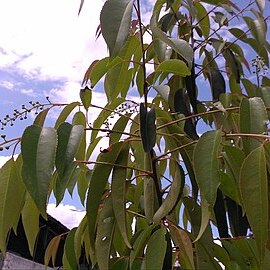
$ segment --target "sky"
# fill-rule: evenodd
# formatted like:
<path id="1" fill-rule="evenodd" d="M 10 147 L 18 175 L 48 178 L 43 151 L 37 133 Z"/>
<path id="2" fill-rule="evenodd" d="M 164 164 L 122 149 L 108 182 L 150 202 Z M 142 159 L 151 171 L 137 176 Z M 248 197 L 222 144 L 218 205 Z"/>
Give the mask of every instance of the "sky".
<path id="1" fill-rule="evenodd" d="M 99 24 L 99 15 L 103 4 L 103 0 L 86 1 L 80 15 L 78 15 L 80 0 L 10 0 L 0 2 L 0 120 L 7 114 L 12 114 L 14 109 L 20 109 L 21 105 L 33 101 L 46 102 L 45 96 L 49 96 L 51 101 L 66 103 L 79 100 L 79 92 L 83 75 L 92 61 L 103 58 L 107 55 L 107 48 L 102 38 L 95 39 L 96 30 Z M 75 195 L 74 201 L 68 194 L 63 203 L 56 209 L 52 199 L 48 207 L 48 212 L 60 221 L 70 228 L 77 225 L 85 213 L 80 211 L 82 207 L 78 202 Z M 12 127 L 6 128 L 3 132 L 10 138 L 20 135 L 26 125 L 32 123 L 34 115 L 29 120 L 19 121 Z M 93 95 L 93 103 L 98 104 L 104 104 L 104 96 L 100 93 Z M 9 157 L 8 151 L 0 151 L 0 167 Z"/>
<path id="2" fill-rule="evenodd" d="M 79 0 L 9 0 L 0 2 L 0 120 L 7 114 L 12 114 L 14 109 L 19 109 L 23 103 L 29 106 L 29 101 L 46 102 L 46 96 L 49 96 L 52 102 L 61 102 L 66 103 L 79 100 L 79 92 L 84 74 L 88 67 L 93 61 L 108 56 L 108 51 L 102 38 L 96 40 L 95 35 L 99 22 L 99 14 L 104 2 L 103 0 L 85 0 L 81 13 L 78 17 Z M 82 207 L 78 202 L 75 191 L 74 197 L 67 196 L 57 209 L 52 198 L 48 207 L 48 212 L 70 228 L 77 225 L 83 216 Z M 27 120 L 19 121 L 12 127 L 8 127 L 3 131 L 11 138 L 20 135 L 24 128 L 32 122 L 34 114 Z M 98 86 L 93 95 L 93 104 L 105 104 L 106 99 Z M 3 150 L 0 154 L 0 166 L 9 158 L 10 152 Z M 150 5 L 146 5 L 144 16 L 149 17 Z M 56 110 L 55 115 L 51 115 L 52 122 L 60 110 Z M 91 114 L 90 121 L 95 118 L 95 114 Z M 143 2 L 153 2 L 153 0 Z M 201 80 L 201 84 L 206 83 Z M 242 4 L 246 2 L 241 0 Z"/>

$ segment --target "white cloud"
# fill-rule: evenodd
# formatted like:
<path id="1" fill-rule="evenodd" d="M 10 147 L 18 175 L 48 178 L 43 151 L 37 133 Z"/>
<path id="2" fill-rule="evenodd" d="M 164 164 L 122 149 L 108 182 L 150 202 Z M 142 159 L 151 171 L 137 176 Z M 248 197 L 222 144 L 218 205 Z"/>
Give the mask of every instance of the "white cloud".
<path id="1" fill-rule="evenodd" d="M 13 90 L 14 86 L 14 83 L 10 82 L 11 81 L 3 80 L 5 81 L 0 81 L 0 87 L 3 87 L 9 90 Z"/>
<path id="2" fill-rule="evenodd" d="M 47 207 L 47 212 L 52 216 L 63 224 L 70 229 L 79 225 L 79 224 L 85 215 L 85 211 L 83 211 L 77 210 L 75 206 L 66 204 L 66 205 L 61 203 L 57 206 L 53 203 L 49 203 Z"/>
<path id="3" fill-rule="evenodd" d="M 0 53 L 1 59 L 0 68 L 10 67 L 14 68 L 31 77 L 37 77 L 37 79 L 52 79 L 67 78 L 71 80 L 81 80 L 84 72 L 93 59 L 104 57 L 107 49 L 102 39 L 95 42 L 95 31 L 99 24 L 99 16 L 101 8 L 103 4 L 103 0 L 90 1 L 86 1 L 79 17 L 77 14 L 80 2 L 77 0 L 60 0 L 56 1 L 50 0 L 45 1 L 27 0 L 23 1 L 19 0 L 12 0 L 8 1 L 1 1 L 0 6 L 0 25 L 5 26 L 0 28 L 1 43 Z"/>
<path id="4" fill-rule="evenodd" d="M 7 156 L 0 156 L 0 168 L 9 160 L 11 159 L 11 155 Z M 17 154 L 13 156 L 15 160 L 17 159 L 18 155 Z"/>

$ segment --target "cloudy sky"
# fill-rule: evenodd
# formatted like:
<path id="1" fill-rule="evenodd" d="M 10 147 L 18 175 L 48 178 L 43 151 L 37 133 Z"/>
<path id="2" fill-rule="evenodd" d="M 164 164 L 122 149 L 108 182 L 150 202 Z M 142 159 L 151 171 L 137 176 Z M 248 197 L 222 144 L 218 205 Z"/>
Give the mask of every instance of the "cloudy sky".
<path id="1" fill-rule="evenodd" d="M 95 35 L 99 22 L 99 14 L 104 2 L 103 0 L 86 0 L 80 16 L 78 14 L 80 0 L 9 0 L 0 2 L 0 110 L 0 120 L 7 114 L 12 114 L 14 109 L 20 109 L 21 105 L 33 101 L 46 102 L 45 96 L 49 96 L 52 102 L 70 102 L 79 100 L 79 90 L 84 73 L 92 61 L 107 56 L 107 49 L 102 38 L 95 40 Z M 75 226 L 85 213 L 74 211 L 76 209 L 83 210 L 75 196 L 74 200 L 66 196 L 64 202 L 56 210 L 52 200 L 48 208 L 50 213 L 69 227 Z M 4 132 L 11 138 L 20 135 L 24 127 L 32 122 L 31 118 L 22 122 L 18 121 L 14 127 L 7 127 Z M 93 104 L 105 104 L 105 98 L 98 88 L 93 97 Z M 11 153 L 3 150 L 0 154 L 0 167 Z M 151 5 L 146 5 L 144 11 L 148 13 Z M 153 0 L 144 1 L 144 3 L 153 2 Z"/>
<path id="2" fill-rule="evenodd" d="M 79 17 L 78 13 L 80 0 L 11 0 L 7 1 L 0 1 L 0 98 L 0 120 L 7 114 L 12 114 L 14 109 L 19 109 L 22 104 L 26 104 L 30 101 L 46 102 L 45 96 L 49 96 L 52 101 L 69 102 L 79 100 L 80 85 L 85 71 L 93 60 L 105 57 L 107 53 L 107 49 L 102 39 L 95 40 L 95 33 L 99 23 L 99 15 L 103 4 L 102 0 L 86 1 Z M 74 201 L 67 195 L 66 200 L 56 210 L 52 202 L 48 207 L 48 211 L 69 227 L 75 226 L 85 213 L 75 211 Z M 4 132 L 11 138 L 20 134 L 27 121 L 21 121 L 24 123 L 16 123 L 14 127 L 5 129 Z M 6 159 L 7 151 L 1 151 L 0 156 L 0 167 Z M 94 96 L 96 103 L 101 103 L 103 96 L 99 93 Z M 79 205 L 75 202 L 76 208 L 83 209 Z M 33 120 L 29 119 L 29 123 Z"/>

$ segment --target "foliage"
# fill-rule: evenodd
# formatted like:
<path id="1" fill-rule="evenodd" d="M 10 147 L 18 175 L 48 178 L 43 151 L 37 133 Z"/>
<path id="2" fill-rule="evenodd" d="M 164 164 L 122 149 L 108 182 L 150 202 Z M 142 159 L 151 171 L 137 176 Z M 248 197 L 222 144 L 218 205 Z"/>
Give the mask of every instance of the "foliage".
<path id="1" fill-rule="evenodd" d="M 46 218 L 46 205 L 51 192 L 55 196 L 58 204 L 62 201 L 65 191 L 72 193 L 76 185 L 82 203 L 86 210 L 86 215 L 78 227 L 71 230 L 67 237 L 63 259 L 64 269 L 74 269 L 78 267 L 82 249 L 90 265 L 100 269 L 170 269 L 177 263 L 184 269 L 222 269 L 222 265 L 229 269 L 270 269 L 269 203 L 270 147 L 268 129 L 270 102 L 270 80 L 265 76 L 269 62 L 270 45 L 266 39 L 268 17 L 264 16 L 265 0 L 247 1 L 240 7 L 233 1 L 204 0 L 200 1 L 156 0 L 149 21 L 142 17 L 142 0 L 106 0 L 100 18 L 100 31 L 107 44 L 110 55 L 91 64 L 83 78 L 83 88 L 80 93 L 81 103 L 66 104 L 53 127 L 44 127 L 44 122 L 51 108 L 57 105 L 51 103 L 39 113 L 33 125 L 26 128 L 21 138 L 15 140 L 15 147 L 21 143 L 21 154 L 16 160 L 12 157 L 0 170 L 0 249 L 5 252 L 5 240 L 10 229 L 15 229 L 20 215 L 24 216 L 30 207 Z M 108 103 L 103 108 L 90 102 L 98 82 L 103 84 Z M 56 236 L 48 246 L 44 263 L 54 262 L 61 236 Z M 99 108 L 100 112 L 94 123 L 87 123 L 91 108 Z M 33 234 L 28 233 L 29 249 L 33 251 Z M 207 94 L 203 80 L 208 80 L 211 94 Z M 14 142 L 3 137 L 1 147 Z M 94 151 L 100 147 L 101 143 L 103 148 L 95 159 Z M 24 226 L 28 232 L 31 225 L 25 218 Z M 201 96 L 213 96 L 209 101 L 200 100 Z M 258 55 L 251 64 L 250 54 Z M 15 120 L 8 116 L 2 123 Z M 72 122 L 66 121 L 71 116 Z"/>

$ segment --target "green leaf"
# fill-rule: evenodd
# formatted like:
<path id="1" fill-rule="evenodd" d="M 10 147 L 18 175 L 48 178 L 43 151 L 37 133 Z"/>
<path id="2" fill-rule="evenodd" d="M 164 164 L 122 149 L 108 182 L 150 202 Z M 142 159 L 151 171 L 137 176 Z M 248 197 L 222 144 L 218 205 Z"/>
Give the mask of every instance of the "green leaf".
<path id="1" fill-rule="evenodd" d="M 94 167 L 90 183 L 87 198 L 86 208 L 87 212 L 88 225 L 90 237 L 90 243 L 93 248 L 93 238 L 92 238 L 95 234 L 96 222 L 99 206 L 101 202 L 102 195 L 106 186 L 108 182 L 110 173 L 117 158 L 122 148 L 123 144 L 122 141 L 111 146 L 111 150 L 106 153 L 101 153 L 97 160 L 98 163 Z"/>
<path id="2" fill-rule="evenodd" d="M 151 29 L 153 33 L 154 38 L 157 38 L 164 42 L 169 46 L 177 53 L 184 58 L 187 62 L 189 67 L 193 66 L 192 65 L 193 59 L 193 50 L 191 47 L 188 42 L 184 41 L 183 39 L 169 38 L 165 35 L 165 33 L 156 26 L 154 26 L 150 24 Z"/>
<path id="3" fill-rule="evenodd" d="M 169 212 L 171 212 L 178 202 L 182 194 L 184 186 L 184 181 L 185 177 L 184 172 L 181 166 L 177 163 L 175 166 L 175 172 L 173 180 L 171 187 L 167 196 L 160 207 L 159 208 L 154 215 L 153 220 L 153 222 L 158 223 L 159 223 L 162 218 L 166 216 Z"/>
<path id="4" fill-rule="evenodd" d="M 208 38 L 210 31 L 210 25 L 209 16 L 207 11 L 204 7 L 203 5 L 198 2 L 195 2 L 194 5 L 197 11 L 197 16 L 198 24 L 199 24 L 203 34 L 205 38 Z"/>
<path id="5" fill-rule="evenodd" d="M 256 0 L 256 3 L 261 13 L 263 13 L 265 6 L 265 0 Z"/>
<path id="6" fill-rule="evenodd" d="M 133 2 L 132 0 L 109 0 L 105 2 L 100 15 L 101 31 L 107 45 L 109 49 L 110 56 L 116 56 L 124 45 L 128 37 L 130 27 L 130 23 L 132 14 Z"/>
<path id="7" fill-rule="evenodd" d="M 128 238 L 127 234 L 126 217 L 126 197 L 125 199 L 126 188 L 127 168 L 124 166 L 127 166 L 129 154 L 129 144 L 125 142 L 115 163 L 121 165 L 121 167 L 114 166 L 112 174 L 112 182 L 111 186 L 112 194 L 112 202 L 114 214 L 115 218 L 121 234 L 127 246 L 131 248 Z"/>
<path id="8" fill-rule="evenodd" d="M 169 99 L 170 87 L 167 85 L 156 85 L 158 86 L 153 86 L 153 87 L 162 97 L 167 103 Z"/>
<path id="9" fill-rule="evenodd" d="M 99 269 L 104 270 L 108 269 L 110 256 L 110 252 L 113 238 L 113 234 L 115 225 L 115 219 L 112 206 L 112 202 L 111 195 L 105 202 L 100 214 L 98 221 L 97 228 L 97 232 L 95 245 L 97 261 L 98 263 Z"/>
<path id="10" fill-rule="evenodd" d="M 266 124 L 268 120 L 266 109 L 264 103 L 261 98 L 257 97 L 248 99 L 246 98 L 242 99 L 240 106 L 240 132 L 246 134 L 262 134 L 267 132 L 267 128 Z M 242 137 L 245 152 L 249 154 L 252 150 L 261 145 L 259 141 L 253 138 L 248 138 Z"/>
<path id="11" fill-rule="evenodd" d="M 40 215 L 39 211 L 29 193 L 27 193 L 25 197 L 25 203 L 22 212 L 22 221 L 24 229 L 25 234 L 27 239 L 29 249 L 31 256 L 34 256 L 36 239 L 39 231 L 39 219 Z"/>
<path id="12" fill-rule="evenodd" d="M 120 104 L 124 102 L 126 100 L 123 98 L 115 98 L 115 99 L 105 105 L 104 108 L 97 117 L 93 124 L 93 128 L 98 129 L 104 124 L 105 120 L 111 115 L 113 110 L 117 108 Z M 93 130 L 91 134 L 91 142 L 97 137 L 98 133 L 98 131 L 97 130 Z"/>
<path id="13" fill-rule="evenodd" d="M 143 265 L 146 266 L 141 268 L 145 270 L 149 269 L 153 269 L 158 270 L 158 269 L 162 270 L 163 263 L 165 256 L 167 244 L 165 237 L 167 230 L 163 227 L 154 232 L 151 236 L 148 242 L 144 259 Z"/>
<path id="14" fill-rule="evenodd" d="M 184 269 L 193 269 L 195 270 L 194 260 L 192 242 L 189 237 L 187 231 L 186 233 L 183 229 L 179 228 L 173 224 L 169 224 L 169 228 L 171 235 L 173 241 L 175 245 L 179 247 L 180 250 L 179 255 L 179 262 Z"/>
<path id="15" fill-rule="evenodd" d="M 185 77 L 186 76 L 190 75 L 190 71 L 186 65 L 182 60 L 174 59 L 171 59 L 163 61 L 160 65 L 159 64 L 155 71 L 158 75 L 159 72 L 163 72 L 170 73 Z"/>
<path id="16" fill-rule="evenodd" d="M 80 103 L 78 102 L 73 102 L 69 104 L 65 106 L 65 107 L 61 112 L 55 124 L 54 128 L 57 129 L 67 118 L 73 110 L 76 107 L 80 105 Z"/>
<path id="17" fill-rule="evenodd" d="M 266 244 L 268 237 L 268 184 L 265 153 L 263 146 L 261 146 L 252 151 L 246 158 L 243 163 L 240 174 L 239 181 L 240 192 L 242 199 L 244 208 L 253 232 L 255 236 L 255 240 L 259 251 L 260 261 L 262 261 L 264 257 Z"/>
<path id="18" fill-rule="evenodd" d="M 54 166 L 54 162 L 57 142 L 57 136 L 56 131 L 52 128 L 43 128 L 36 126 L 30 126 L 25 129 L 22 137 L 21 146 L 22 156 L 23 160 L 22 177 L 28 191 L 35 202 L 39 210 L 44 217 L 46 216 L 46 207 L 49 188 L 53 170 Z"/>
<path id="19" fill-rule="evenodd" d="M 86 86 L 85 88 L 80 90 L 80 97 L 82 102 L 85 109 L 88 110 L 90 106 L 91 102 L 92 94 L 92 89 L 90 89 Z"/>
<path id="20" fill-rule="evenodd" d="M 144 150 L 145 152 L 149 152 L 152 150 L 156 143 L 156 123 L 155 125 L 156 118 L 155 109 L 153 106 L 148 112 L 147 109 L 144 103 L 140 103 L 140 125 L 141 137 L 143 145 Z"/>
<path id="21" fill-rule="evenodd" d="M 33 124 L 41 127 L 43 126 L 46 119 L 46 117 L 50 109 L 49 108 L 44 110 L 43 110 L 39 113 L 35 119 Z"/>
<path id="22" fill-rule="evenodd" d="M 134 263 L 136 258 L 142 256 L 146 245 L 149 238 L 153 230 L 157 225 L 158 224 L 153 224 L 151 225 L 146 227 L 139 235 L 136 239 L 134 243 L 133 248 L 131 251 L 130 256 L 130 268 L 133 269 L 132 267 Z"/>
<path id="23" fill-rule="evenodd" d="M 76 152 L 75 157 L 76 160 L 85 160 L 86 148 L 86 133 L 84 130 L 83 132 L 80 143 Z M 86 126 L 86 118 L 85 114 L 80 111 L 78 112 L 76 112 L 73 118 L 72 123 L 73 126 L 82 126 L 85 130 Z"/>
<path id="24" fill-rule="evenodd" d="M 0 249 L 4 254 L 6 251 L 6 239 L 9 229 L 16 226 L 18 221 L 22 206 L 25 192 L 25 188 L 20 176 L 19 171 L 15 162 L 13 158 L 9 159 L 0 169 L 0 230 Z M 14 197 L 15 194 L 16 200 Z"/>
<path id="25" fill-rule="evenodd" d="M 254 19 L 250 17 L 246 16 L 244 16 L 243 19 L 244 19 L 252 34 L 254 38 L 261 46 L 265 44 L 266 40 L 266 24 L 263 17 L 259 16 L 257 16 L 257 19 Z"/>
<path id="26" fill-rule="evenodd" d="M 209 131 L 203 134 L 200 138 L 196 146 L 195 145 L 193 160 L 194 158 L 194 170 L 197 182 L 201 192 L 202 196 L 204 196 L 207 202 L 212 206 L 213 206 L 216 200 L 216 195 L 217 189 L 220 183 L 219 165 L 218 158 L 218 149 L 221 142 L 221 131 L 216 130 L 214 131 Z"/>
<path id="27" fill-rule="evenodd" d="M 64 251 L 66 258 L 71 269 L 77 269 L 78 265 L 78 263 L 76 259 L 75 251 L 74 246 L 74 240 L 76 229 L 77 228 L 72 228 L 74 229 L 70 230 L 68 234 L 65 242 Z"/>

